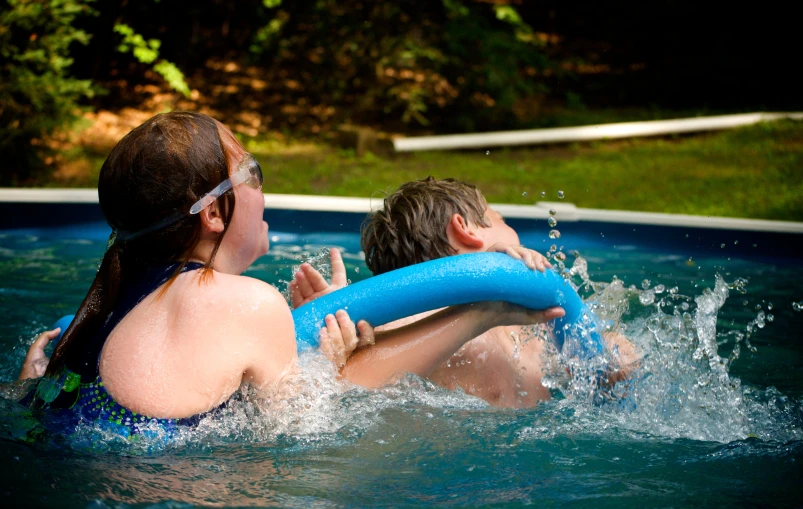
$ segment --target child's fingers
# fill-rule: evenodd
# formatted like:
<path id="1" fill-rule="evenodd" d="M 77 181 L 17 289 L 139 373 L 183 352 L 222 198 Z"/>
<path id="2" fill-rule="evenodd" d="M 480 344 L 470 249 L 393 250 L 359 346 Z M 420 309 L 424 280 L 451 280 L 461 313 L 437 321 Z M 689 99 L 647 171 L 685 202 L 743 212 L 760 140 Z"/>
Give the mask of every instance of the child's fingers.
<path id="1" fill-rule="evenodd" d="M 541 272 L 545 272 L 546 268 L 546 258 L 536 251 L 530 250 L 532 256 L 535 269 Z"/>
<path id="2" fill-rule="evenodd" d="M 330 344 L 330 360 L 334 363 L 337 368 L 341 368 L 345 363 L 345 357 L 344 352 L 345 348 L 342 334 L 340 326 L 334 315 L 330 314 L 325 317 L 325 319 L 327 336 Z"/>
<path id="3" fill-rule="evenodd" d="M 34 342 L 34 344 L 39 344 L 36 346 L 40 346 L 43 348 L 53 339 L 57 337 L 61 331 L 61 327 L 56 327 L 58 328 L 41 333 Z"/>
<path id="4" fill-rule="evenodd" d="M 514 259 L 521 260 L 523 259 L 521 255 L 517 249 L 513 246 L 509 245 L 505 247 L 504 252 L 508 255 L 514 258 Z"/>
<path id="5" fill-rule="evenodd" d="M 539 271 L 544 272 L 548 268 L 552 268 L 552 266 L 548 259 L 540 253 L 536 251 L 532 251 L 536 265 Z"/>
<path id="6" fill-rule="evenodd" d="M 375 344 L 375 340 L 374 329 L 368 322 L 364 320 L 360 320 L 357 324 L 357 328 L 359 335 L 358 347 L 362 347 L 371 345 Z"/>
<path id="7" fill-rule="evenodd" d="M 315 292 L 308 278 L 306 273 L 303 269 L 306 264 L 302 264 L 301 268 L 295 273 L 295 280 L 302 296 L 306 298 L 310 296 L 315 293 Z"/>
<path id="8" fill-rule="evenodd" d="M 43 332 L 36 338 L 29 348 L 26 359 L 32 359 L 40 357 L 44 357 L 44 349 L 51 340 L 57 337 L 61 331 L 60 327 L 55 329 Z"/>
<path id="9" fill-rule="evenodd" d="M 305 277 L 305 280 L 309 283 L 313 293 L 324 291 L 328 289 L 329 285 L 323 276 L 309 264 L 302 264 L 301 270 Z"/>
<path id="10" fill-rule="evenodd" d="M 289 284 L 289 291 L 291 299 L 292 305 L 294 309 L 300 306 L 303 302 L 304 298 L 301 294 L 297 281 L 294 278 Z"/>
<path id="11" fill-rule="evenodd" d="M 336 316 L 342 336 L 345 349 L 343 353 L 346 358 L 356 349 L 358 342 L 357 330 L 354 323 L 350 318 L 347 312 L 343 310 L 338 310 Z"/>
<path id="12" fill-rule="evenodd" d="M 496 243 L 491 246 L 487 251 L 494 252 L 498 252 L 503 253 L 517 260 L 521 260 L 522 258 L 518 251 L 517 251 L 513 245 L 502 243 Z"/>
<path id="13" fill-rule="evenodd" d="M 345 287 L 347 284 L 346 270 L 342 256 L 338 249 L 332 248 L 330 251 L 330 256 L 332 271 L 332 285 L 338 287 Z"/>
<path id="14" fill-rule="evenodd" d="M 329 336 L 327 327 L 322 327 L 319 332 L 319 348 L 322 354 L 334 364 L 334 360 L 332 352 L 331 338 Z"/>
<path id="15" fill-rule="evenodd" d="M 532 251 L 528 249 L 524 248 L 519 248 L 521 251 L 522 258 L 526 266 L 532 270 L 537 268 Z"/>

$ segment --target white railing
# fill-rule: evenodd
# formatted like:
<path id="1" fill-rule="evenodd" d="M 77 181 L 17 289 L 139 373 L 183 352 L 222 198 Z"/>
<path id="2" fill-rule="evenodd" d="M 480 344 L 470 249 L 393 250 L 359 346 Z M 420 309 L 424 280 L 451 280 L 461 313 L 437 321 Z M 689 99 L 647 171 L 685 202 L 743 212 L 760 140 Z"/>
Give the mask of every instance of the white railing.
<path id="1" fill-rule="evenodd" d="M 570 127 L 495 132 L 454 135 L 442 135 L 393 139 L 394 151 L 405 152 L 435 150 L 480 149 L 496 147 L 579 142 L 585 141 L 666 135 L 729 129 L 755 124 L 760 122 L 784 119 L 803 120 L 803 112 L 788 112 L 784 113 L 752 113 L 666 120 L 617 123 Z"/>

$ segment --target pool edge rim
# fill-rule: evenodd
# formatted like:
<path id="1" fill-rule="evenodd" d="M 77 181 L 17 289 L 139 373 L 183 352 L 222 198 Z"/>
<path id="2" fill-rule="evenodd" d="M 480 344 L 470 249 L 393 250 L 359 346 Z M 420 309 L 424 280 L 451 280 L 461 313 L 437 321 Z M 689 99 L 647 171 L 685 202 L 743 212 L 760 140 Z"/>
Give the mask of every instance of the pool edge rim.
<path id="1" fill-rule="evenodd" d="M 545 219 L 551 216 L 550 211 L 555 211 L 554 216 L 558 221 L 575 222 L 597 222 L 662 226 L 686 226 L 684 227 L 781 233 L 803 233 L 803 222 L 677 214 L 584 208 L 578 208 L 573 203 L 540 201 L 532 205 L 522 205 L 498 203 L 489 204 L 506 217 L 520 219 Z M 382 206 L 382 199 L 374 198 L 286 194 L 264 194 L 265 209 L 357 213 L 366 214 Z M 66 189 L 62 188 L 0 188 L 0 203 L 98 204 L 97 189 L 91 188 Z"/>

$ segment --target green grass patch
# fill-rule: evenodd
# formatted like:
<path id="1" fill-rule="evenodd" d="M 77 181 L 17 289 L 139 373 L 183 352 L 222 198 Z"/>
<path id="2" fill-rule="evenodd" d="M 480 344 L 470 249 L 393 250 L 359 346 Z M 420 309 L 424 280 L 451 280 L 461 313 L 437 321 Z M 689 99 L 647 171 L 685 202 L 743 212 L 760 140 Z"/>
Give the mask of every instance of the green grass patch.
<path id="1" fill-rule="evenodd" d="M 358 159 L 352 152 L 323 145 L 297 143 L 283 144 L 250 139 L 246 144 L 264 166 L 266 192 L 371 197 L 380 197 L 407 181 L 428 176 L 457 178 L 476 184 L 491 202 L 521 204 L 557 200 L 557 191 L 564 190 L 565 200 L 579 207 L 803 221 L 803 122 L 784 121 L 767 123 L 735 130 L 676 138 L 640 139 L 560 146 L 479 151 L 412 153 L 385 159 L 370 155 Z"/>
<path id="2" fill-rule="evenodd" d="M 564 191 L 566 200 L 580 207 L 734 217 L 803 221 L 803 122 L 781 121 L 721 132 L 667 138 L 608 141 L 569 145 L 474 151 L 450 151 L 402 154 L 387 158 L 371 155 L 357 158 L 351 150 L 340 149 L 318 141 L 306 141 L 275 135 L 243 140 L 246 147 L 257 156 L 265 173 L 265 192 L 278 193 L 368 197 L 381 197 L 404 182 L 429 176 L 458 178 L 476 184 L 491 202 L 521 204 L 557 200 L 558 189 Z M 75 149 L 63 155 L 68 170 L 39 185 L 80 187 L 95 186 L 102 158 L 96 149 L 83 151 Z"/>

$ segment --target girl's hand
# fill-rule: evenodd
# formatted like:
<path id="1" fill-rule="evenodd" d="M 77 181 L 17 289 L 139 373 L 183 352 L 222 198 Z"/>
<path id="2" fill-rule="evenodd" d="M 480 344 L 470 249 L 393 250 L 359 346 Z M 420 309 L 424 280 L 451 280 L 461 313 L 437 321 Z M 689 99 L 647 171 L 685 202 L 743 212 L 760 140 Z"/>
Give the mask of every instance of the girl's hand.
<path id="1" fill-rule="evenodd" d="M 327 315 L 325 319 L 326 326 L 320 330 L 320 348 L 322 352 L 339 370 L 343 368 L 354 350 L 360 347 L 374 344 L 374 330 L 365 320 L 361 320 L 356 327 L 345 310 L 340 310 L 334 315 Z M 357 332 L 359 329 L 359 337 Z"/>
<path id="2" fill-rule="evenodd" d="M 334 248 L 330 250 L 330 256 L 332 271 L 332 282 L 330 285 L 321 274 L 308 263 L 304 263 L 294 275 L 294 279 L 290 283 L 290 292 L 293 308 L 297 308 L 302 305 L 338 289 L 345 287 L 347 283 L 346 270 L 342 257 L 338 249 Z"/>
<path id="3" fill-rule="evenodd" d="M 552 268 L 551 264 L 544 256 L 537 252 L 520 246 L 502 243 L 495 243 L 486 250 L 489 252 L 497 252 L 504 253 L 515 259 L 523 261 L 530 269 L 537 270 L 541 272 L 545 272 L 546 268 Z"/>
<path id="4" fill-rule="evenodd" d="M 49 362 L 49 358 L 45 354 L 44 350 L 48 343 L 59 335 L 61 329 L 57 328 L 52 330 L 41 333 L 29 348 L 26 358 L 24 362 L 18 379 L 21 380 L 43 377 Z"/>

